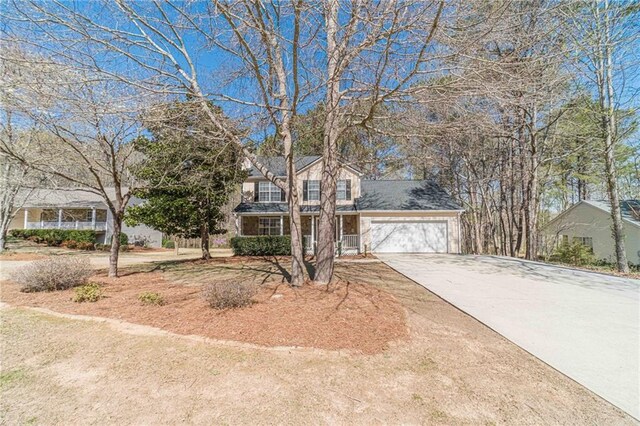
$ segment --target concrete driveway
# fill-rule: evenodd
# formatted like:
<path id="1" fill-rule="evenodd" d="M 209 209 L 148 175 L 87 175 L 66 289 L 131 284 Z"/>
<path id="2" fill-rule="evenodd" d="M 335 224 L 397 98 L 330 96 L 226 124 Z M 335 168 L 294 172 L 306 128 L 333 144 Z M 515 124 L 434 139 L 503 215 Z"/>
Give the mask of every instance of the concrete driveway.
<path id="1" fill-rule="evenodd" d="M 640 281 L 609 276 L 514 259 L 486 256 L 386 254 L 377 256 L 387 264 L 493 329 L 521 347 L 636 418 L 640 420 Z"/>

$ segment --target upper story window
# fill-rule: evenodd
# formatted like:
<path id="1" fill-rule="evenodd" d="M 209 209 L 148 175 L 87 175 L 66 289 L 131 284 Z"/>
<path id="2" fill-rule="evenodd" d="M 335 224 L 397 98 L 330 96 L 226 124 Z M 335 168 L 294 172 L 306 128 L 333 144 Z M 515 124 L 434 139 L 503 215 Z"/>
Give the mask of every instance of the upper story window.
<path id="1" fill-rule="evenodd" d="M 320 180 L 304 180 L 303 183 L 303 201 L 320 201 Z"/>
<path id="2" fill-rule="evenodd" d="M 351 198 L 351 180 L 339 180 L 337 183 L 337 199 L 340 200 L 350 200 Z"/>
<path id="3" fill-rule="evenodd" d="M 258 201 L 263 202 L 281 202 L 283 197 L 282 196 L 282 190 L 271 182 L 267 181 L 260 181 L 258 185 Z"/>

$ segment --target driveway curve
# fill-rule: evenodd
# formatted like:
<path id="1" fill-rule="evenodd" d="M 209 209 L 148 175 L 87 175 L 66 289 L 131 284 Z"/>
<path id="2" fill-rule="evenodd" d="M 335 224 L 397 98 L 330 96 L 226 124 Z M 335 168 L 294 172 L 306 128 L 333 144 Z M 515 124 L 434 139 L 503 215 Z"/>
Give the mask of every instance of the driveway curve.
<path id="1" fill-rule="evenodd" d="M 636 418 L 640 420 L 640 281 L 509 258 L 484 256 L 397 254 L 382 254 L 377 256 L 388 265 L 482 322 L 516 344 Z"/>

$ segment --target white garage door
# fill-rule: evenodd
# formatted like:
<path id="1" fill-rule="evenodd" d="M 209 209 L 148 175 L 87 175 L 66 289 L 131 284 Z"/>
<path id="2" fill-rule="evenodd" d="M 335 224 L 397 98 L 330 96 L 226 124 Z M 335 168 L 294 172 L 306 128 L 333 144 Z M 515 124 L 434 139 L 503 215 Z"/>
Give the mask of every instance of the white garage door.
<path id="1" fill-rule="evenodd" d="M 372 239 L 372 251 L 382 253 L 447 253 L 447 223 L 440 221 L 372 221 L 371 225 Z"/>

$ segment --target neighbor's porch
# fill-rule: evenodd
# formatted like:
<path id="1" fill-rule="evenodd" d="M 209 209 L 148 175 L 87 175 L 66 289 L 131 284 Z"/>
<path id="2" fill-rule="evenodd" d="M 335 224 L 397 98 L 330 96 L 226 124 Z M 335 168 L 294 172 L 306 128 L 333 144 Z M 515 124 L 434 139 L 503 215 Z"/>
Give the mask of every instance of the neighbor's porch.
<path id="1" fill-rule="evenodd" d="M 283 235 L 290 235 L 289 215 L 236 215 L 236 236 Z M 359 216 L 354 214 L 337 214 L 334 235 L 337 254 L 358 254 L 360 250 L 360 241 Z M 317 248 L 319 216 L 301 214 L 304 249 L 307 254 L 314 254 Z"/>
<path id="2" fill-rule="evenodd" d="M 106 231 L 107 225 L 107 210 L 95 208 L 48 208 L 26 207 L 19 210 L 14 219 L 12 228 L 35 229 L 93 230 L 100 232 Z"/>

